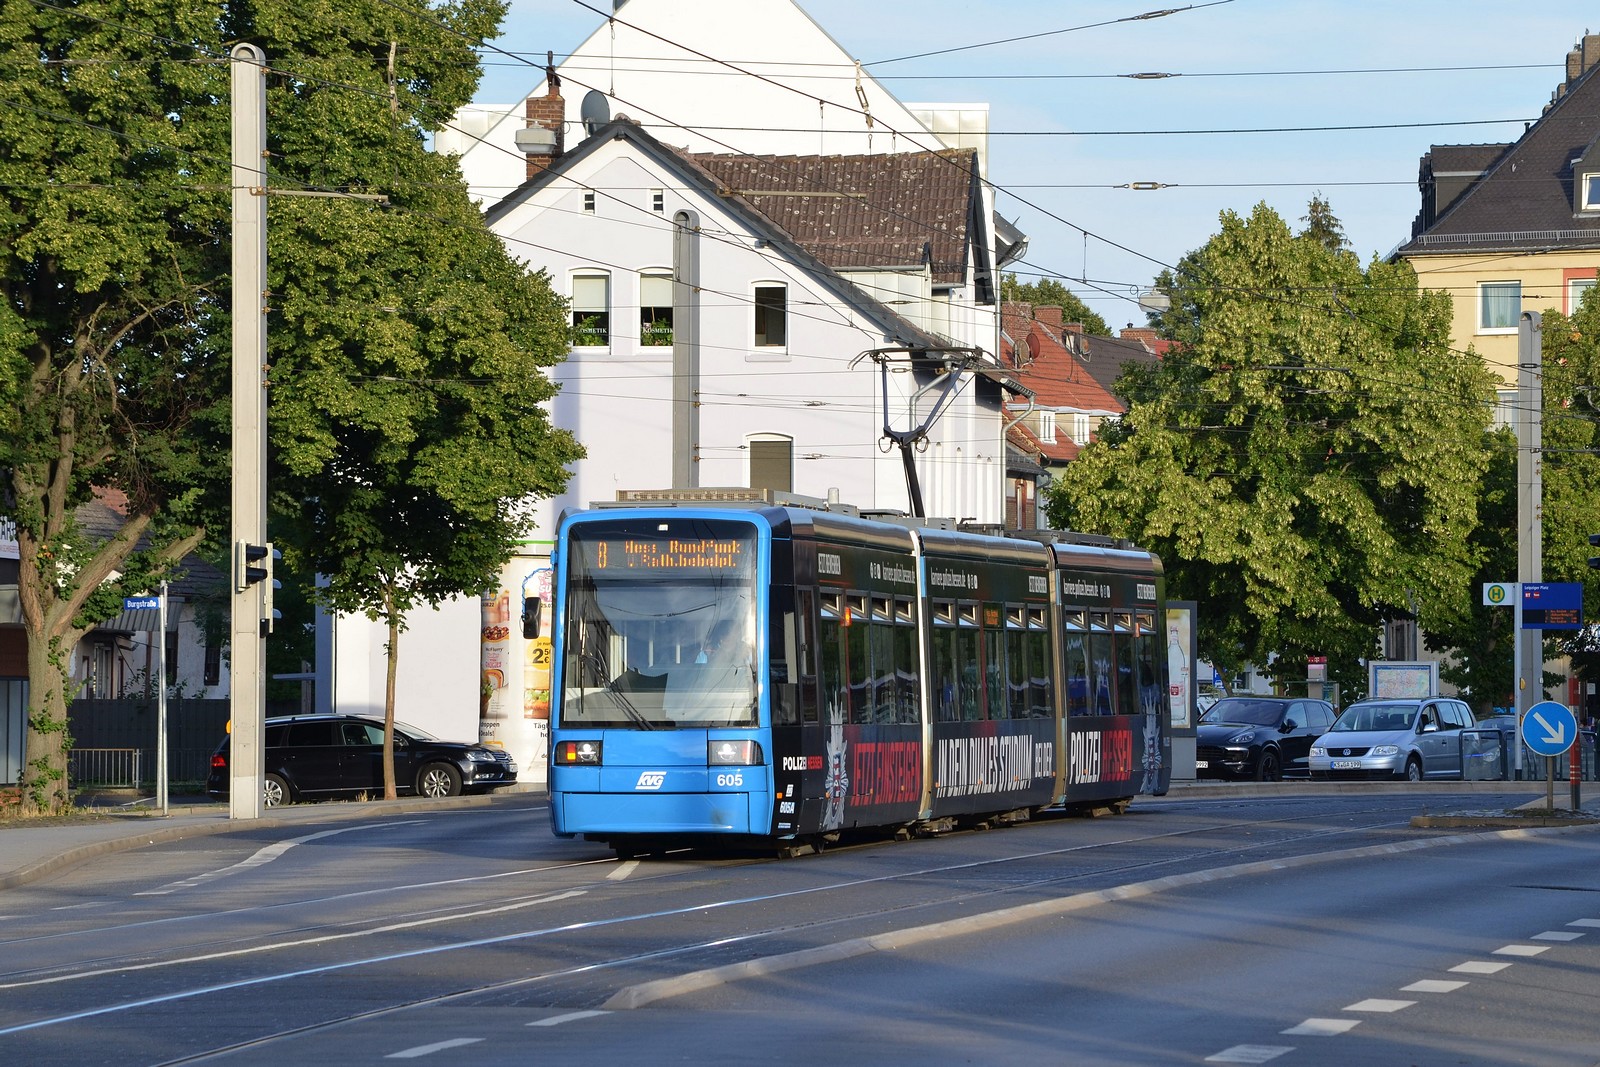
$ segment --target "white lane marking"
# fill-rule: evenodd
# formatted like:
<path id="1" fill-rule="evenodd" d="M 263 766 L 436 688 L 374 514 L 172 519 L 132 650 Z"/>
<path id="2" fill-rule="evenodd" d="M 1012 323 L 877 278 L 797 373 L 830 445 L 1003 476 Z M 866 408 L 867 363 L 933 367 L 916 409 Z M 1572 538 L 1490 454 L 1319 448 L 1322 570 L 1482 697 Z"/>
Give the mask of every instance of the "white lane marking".
<path id="1" fill-rule="evenodd" d="M 616 869 L 606 875 L 607 879 L 612 880 L 622 880 L 628 878 L 639 865 L 639 860 L 628 860 L 619 864 Z"/>
<path id="2" fill-rule="evenodd" d="M 1576 927 L 1595 928 L 1600 927 L 1600 919 L 1585 918 L 1573 921 L 1566 925 Z"/>
<path id="3" fill-rule="evenodd" d="M 1452 992 L 1470 984 L 1464 981 L 1457 981 L 1428 979 L 1415 982 L 1402 988 L 1400 991 L 1424 993 L 1443 993 Z"/>
<path id="4" fill-rule="evenodd" d="M 525 1024 L 529 1026 L 548 1027 L 592 1017 L 610 1014 L 610 1012 L 599 1010 L 581 1010 L 538 1020 Z"/>
<path id="5" fill-rule="evenodd" d="M 1574 941 L 1586 935 L 1582 932 L 1562 931 L 1546 931 L 1532 936 L 1531 940 L 1543 940 L 1563 942 Z"/>
<path id="6" fill-rule="evenodd" d="M 1470 961 L 1458 965 L 1448 969 L 1452 972 L 1484 975 L 1495 974 L 1511 966 L 1510 962 Z"/>
<path id="7" fill-rule="evenodd" d="M 1262 1064 L 1294 1050 L 1291 1046 L 1237 1045 L 1208 1057 L 1203 1062 L 1247 1064 Z"/>
<path id="8" fill-rule="evenodd" d="M 1360 1024 L 1361 1020 L 1355 1019 L 1340 1019 L 1310 1018 L 1296 1026 L 1279 1032 L 1287 1036 L 1299 1035 L 1316 1036 L 1333 1036 L 1345 1033 Z"/>
<path id="9" fill-rule="evenodd" d="M 276 843 L 261 849 L 246 859 L 227 867 L 204 873 L 150 890 L 139 892 L 135 896 L 165 895 L 182 889 L 193 888 L 211 880 L 262 866 L 279 858 L 295 846 L 330 836 L 359 830 L 384 829 L 395 826 L 419 824 L 423 820 L 409 820 L 400 822 L 361 825 L 328 830 Z"/>
<path id="10" fill-rule="evenodd" d="M 95 901 L 83 903 L 63 906 L 53 907 L 47 910 L 54 912 L 95 908 L 105 906 L 110 902 L 106 901 Z"/>
<path id="11" fill-rule="evenodd" d="M 385 1058 L 405 1059 L 422 1057 L 436 1052 L 481 1042 L 483 1038 L 456 1038 L 422 1046 L 418 1046 L 390 1054 Z"/>
<path id="12" fill-rule="evenodd" d="M 549 903 L 586 894 L 586 890 L 570 890 L 565 892 L 473 912 L 458 912 L 362 930 L 255 946 L 245 948 L 135 965 L 126 965 L 61 975 L 40 979 L 0 985 L 0 990 L 58 983 L 109 974 L 126 973 L 307 946 L 323 944 L 443 923 L 455 922 L 512 911 L 540 904 Z"/>
<path id="13" fill-rule="evenodd" d="M 1414 1005 L 1416 1001 L 1378 998 L 1370 998 L 1345 1007 L 1343 1011 L 1382 1013 L 1390 1013 L 1399 1011 Z"/>
<path id="14" fill-rule="evenodd" d="M 1510 945 L 1494 950 L 1492 954 L 1526 957 L 1536 956 L 1547 951 L 1550 946 Z"/>
<path id="15" fill-rule="evenodd" d="M 260 986 L 307 977 L 450 952 L 507 944 L 549 934 L 606 924 L 601 922 L 576 923 L 555 927 L 437 945 L 379 956 L 347 960 L 322 965 L 188 989 L 1 1028 L 0 1037 L 62 1024 L 201 997 L 217 993 Z M 553 896 L 545 900 L 554 900 L 583 894 L 582 890 Z"/>

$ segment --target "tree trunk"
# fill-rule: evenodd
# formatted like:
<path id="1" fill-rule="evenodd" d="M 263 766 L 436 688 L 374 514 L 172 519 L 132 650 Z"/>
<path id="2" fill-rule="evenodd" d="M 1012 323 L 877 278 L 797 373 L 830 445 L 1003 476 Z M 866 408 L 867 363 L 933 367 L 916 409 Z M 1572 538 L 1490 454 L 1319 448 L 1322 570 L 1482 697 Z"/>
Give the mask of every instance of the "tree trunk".
<path id="1" fill-rule="evenodd" d="M 397 795 L 393 750 L 394 740 L 398 641 L 400 626 L 399 618 L 392 609 L 387 613 L 388 627 L 388 639 L 386 661 L 384 768 L 384 799 L 395 799 Z"/>
<path id="2" fill-rule="evenodd" d="M 58 814 L 69 809 L 71 801 L 70 786 L 67 775 L 67 755 L 71 742 L 68 733 L 66 689 L 70 661 L 55 654 L 60 642 L 49 635 L 29 630 L 26 635 L 29 686 L 27 731 L 24 750 L 26 758 L 20 781 L 23 811 L 28 814 Z"/>

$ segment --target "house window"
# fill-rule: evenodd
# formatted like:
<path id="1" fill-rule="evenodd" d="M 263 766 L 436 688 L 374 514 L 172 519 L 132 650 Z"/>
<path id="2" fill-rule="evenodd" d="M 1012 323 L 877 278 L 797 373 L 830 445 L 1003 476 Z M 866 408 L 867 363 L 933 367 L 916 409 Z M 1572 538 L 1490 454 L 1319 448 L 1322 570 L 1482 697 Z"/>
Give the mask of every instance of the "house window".
<path id="1" fill-rule="evenodd" d="M 1090 436 L 1090 416 L 1086 413 L 1074 413 L 1073 422 L 1072 438 L 1076 444 L 1083 445 L 1088 443 Z"/>
<path id="2" fill-rule="evenodd" d="M 1586 211 L 1600 211 L 1600 173 L 1590 173 L 1582 175 L 1582 198 L 1579 210 Z"/>
<path id="3" fill-rule="evenodd" d="M 645 273 L 640 275 L 640 343 L 644 346 L 669 346 L 673 344 L 673 281 L 670 274 L 660 273 Z"/>
<path id="4" fill-rule="evenodd" d="M 219 628 L 208 627 L 204 649 L 203 686 L 214 687 L 220 685 L 220 678 L 222 634 Z"/>
<path id="5" fill-rule="evenodd" d="M 603 347 L 609 345 L 609 275 L 576 275 L 572 281 L 571 316 L 574 346 Z"/>
<path id="6" fill-rule="evenodd" d="M 656 189 L 652 191 L 652 207 L 655 212 L 664 212 L 664 190 L 660 189 Z"/>
<path id="7" fill-rule="evenodd" d="M 1567 314 L 1571 315 L 1577 311 L 1584 294 L 1594 287 L 1596 281 L 1595 277 L 1569 279 L 1567 285 Z"/>
<path id="8" fill-rule="evenodd" d="M 793 489 L 793 440 L 786 437 L 769 436 L 761 438 L 754 438 L 749 441 L 749 483 L 752 488 L 764 488 L 787 492 Z"/>
<path id="9" fill-rule="evenodd" d="M 1479 287 L 1480 318 L 1479 323 L 1479 333 L 1512 332 L 1516 330 L 1521 312 L 1521 283 L 1517 281 L 1483 282 Z"/>
<path id="10" fill-rule="evenodd" d="M 754 297 L 754 344 L 759 347 L 781 347 L 786 345 L 786 287 L 781 285 L 755 286 Z"/>
<path id="11" fill-rule="evenodd" d="M 1041 441 L 1048 443 L 1053 442 L 1056 436 L 1056 416 L 1054 412 L 1040 412 L 1039 435 Z"/>
<path id="12" fill-rule="evenodd" d="M 170 687 L 176 685 L 178 680 L 179 635 L 177 631 L 167 631 L 166 636 L 165 660 L 166 672 L 166 685 Z"/>
<path id="13" fill-rule="evenodd" d="M 596 211 L 596 194 L 592 191 L 585 191 L 583 195 L 583 209 L 585 212 L 592 213 Z"/>

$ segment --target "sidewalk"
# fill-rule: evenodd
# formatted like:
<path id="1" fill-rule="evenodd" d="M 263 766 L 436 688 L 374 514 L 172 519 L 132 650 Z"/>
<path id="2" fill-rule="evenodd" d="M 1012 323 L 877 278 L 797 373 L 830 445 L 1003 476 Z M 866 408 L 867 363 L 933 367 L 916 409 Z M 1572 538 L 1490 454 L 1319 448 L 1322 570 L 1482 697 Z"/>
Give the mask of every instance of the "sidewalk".
<path id="1" fill-rule="evenodd" d="M 148 800 L 135 804 L 86 808 L 68 820 L 0 826 L 0 891 L 26 884 L 101 855 L 194 836 L 301 826 L 319 822 L 373 818 L 445 808 L 487 807 L 544 796 L 543 787 L 520 787 L 511 791 L 438 800 L 412 797 L 388 801 L 326 801 L 265 809 L 258 820 L 232 820 L 227 803 L 200 797 L 172 797 L 165 817 Z M 1430 795 L 1472 793 L 1537 793 L 1523 808 L 1544 807 L 1544 782 L 1313 783 L 1293 781 L 1277 783 L 1175 782 L 1165 800 L 1222 799 L 1232 797 L 1401 792 L 1414 794 L 1434 826 L 1526 826 L 1528 819 L 1490 811 L 1431 811 Z M 1581 818 L 1600 819 L 1600 781 L 1581 783 Z M 1570 784 L 1557 781 L 1554 797 L 1557 815 L 1570 804 Z M 1139 798 L 1138 802 L 1152 802 L 1157 798 Z"/>
<path id="2" fill-rule="evenodd" d="M 171 797 L 165 817 L 150 799 L 131 805 L 79 808 L 80 813 L 62 820 L 41 820 L 40 824 L 12 823 L 0 828 L 0 891 L 32 882 L 97 856 L 156 843 L 206 835 L 298 826 L 333 820 L 372 818 L 445 808 L 482 807 L 528 797 L 526 791 L 457 797 L 441 800 L 411 797 L 388 801 L 327 801 L 263 809 L 260 819 L 231 820 L 228 804 L 203 797 Z"/>

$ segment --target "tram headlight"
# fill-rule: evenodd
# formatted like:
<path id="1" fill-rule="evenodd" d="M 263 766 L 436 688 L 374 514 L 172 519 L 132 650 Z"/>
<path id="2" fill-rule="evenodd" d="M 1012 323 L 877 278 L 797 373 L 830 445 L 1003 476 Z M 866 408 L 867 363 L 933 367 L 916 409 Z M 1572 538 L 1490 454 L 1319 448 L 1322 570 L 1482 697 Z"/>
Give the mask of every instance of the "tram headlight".
<path id="1" fill-rule="evenodd" d="M 759 765 L 762 761 L 762 753 L 759 743 L 752 740 L 708 740 L 707 762 L 709 766 L 746 766 Z"/>
<path id="2" fill-rule="evenodd" d="M 555 761 L 558 765 L 581 766 L 599 766 L 602 762 L 602 743 L 598 740 L 582 740 L 580 741 L 562 741 L 557 744 L 555 752 Z"/>

